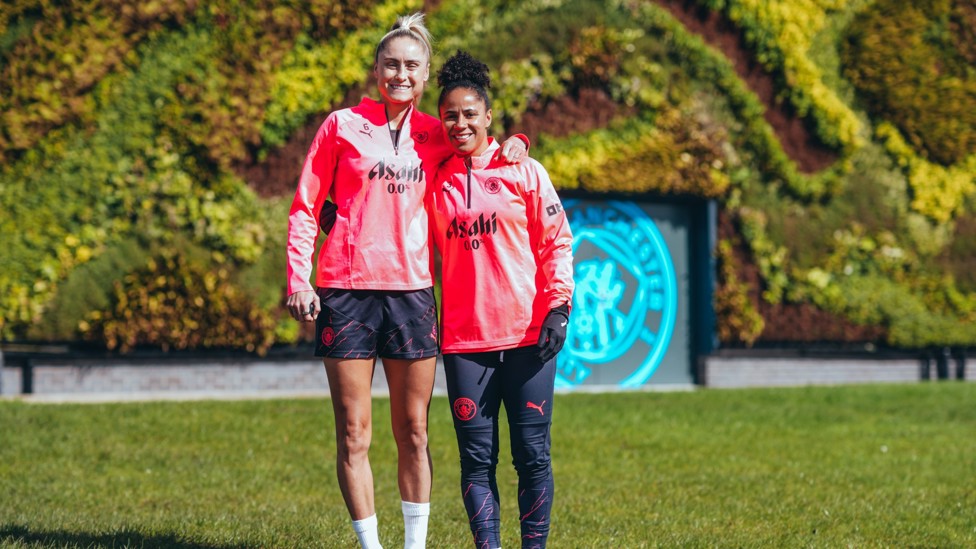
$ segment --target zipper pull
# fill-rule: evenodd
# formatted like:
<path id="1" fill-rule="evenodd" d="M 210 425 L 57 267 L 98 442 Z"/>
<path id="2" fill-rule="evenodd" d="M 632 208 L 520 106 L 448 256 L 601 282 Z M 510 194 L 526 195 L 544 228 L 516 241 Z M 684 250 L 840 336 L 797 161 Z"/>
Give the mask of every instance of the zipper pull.
<path id="1" fill-rule="evenodd" d="M 471 205 L 471 167 L 469 159 L 466 159 L 467 180 L 466 191 L 466 199 L 467 207 L 470 211 Z"/>

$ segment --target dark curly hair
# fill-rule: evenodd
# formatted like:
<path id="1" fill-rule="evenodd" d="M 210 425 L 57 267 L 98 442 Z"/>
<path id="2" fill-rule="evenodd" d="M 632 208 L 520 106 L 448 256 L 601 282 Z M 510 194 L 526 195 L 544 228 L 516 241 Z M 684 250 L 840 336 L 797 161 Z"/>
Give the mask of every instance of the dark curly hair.
<path id="1" fill-rule="evenodd" d="M 442 88 L 437 105 L 442 104 L 447 94 L 452 91 L 459 88 L 468 89 L 476 92 L 485 104 L 486 108 L 491 108 L 491 102 L 487 92 L 491 84 L 491 80 L 489 74 L 490 70 L 488 66 L 464 51 L 459 50 L 446 61 L 438 73 L 438 83 Z"/>

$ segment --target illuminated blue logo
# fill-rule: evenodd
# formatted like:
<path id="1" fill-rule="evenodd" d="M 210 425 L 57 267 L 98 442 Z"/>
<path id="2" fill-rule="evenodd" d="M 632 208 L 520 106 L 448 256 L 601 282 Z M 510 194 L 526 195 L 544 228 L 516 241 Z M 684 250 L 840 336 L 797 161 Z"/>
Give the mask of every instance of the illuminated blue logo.
<path id="1" fill-rule="evenodd" d="M 638 205 L 626 202 L 585 202 L 570 200 L 563 203 L 572 228 L 575 271 L 575 288 L 567 342 L 558 359 L 556 387 L 567 388 L 588 384 L 634 387 L 642 385 L 654 374 L 667 350 L 674 329 L 677 310 L 677 286 L 673 262 L 664 240 L 656 225 Z"/>

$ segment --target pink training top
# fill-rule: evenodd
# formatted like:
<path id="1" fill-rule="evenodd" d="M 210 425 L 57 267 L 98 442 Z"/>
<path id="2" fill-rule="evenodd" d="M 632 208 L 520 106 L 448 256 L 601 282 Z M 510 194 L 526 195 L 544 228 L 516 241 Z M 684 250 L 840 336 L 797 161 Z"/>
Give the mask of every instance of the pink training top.
<path id="1" fill-rule="evenodd" d="M 318 217 L 324 201 L 331 196 L 337 207 L 335 224 L 318 255 L 316 285 L 320 287 L 409 291 L 432 287 L 431 260 L 428 245 L 428 217 L 423 205 L 427 182 L 442 162 L 451 155 L 438 120 L 411 107 L 402 124 L 398 144 L 394 144 L 383 103 L 365 97 L 358 106 L 332 112 L 320 127 L 309 148 L 289 215 L 287 255 L 288 263 L 288 294 L 313 288 L 309 281 L 312 271 L 312 258 L 319 230 Z"/>
<path id="2" fill-rule="evenodd" d="M 442 351 L 446 353 L 492 351 L 537 344 L 542 322 L 549 310 L 564 303 L 571 305 L 573 282 L 572 236 L 568 220 L 547 173 L 540 163 L 529 158 L 517 165 L 509 165 L 493 160 L 499 145 L 491 139 L 488 151 L 471 159 L 470 170 L 462 157 L 452 157 L 438 172 L 428 191 L 427 204 L 431 216 L 433 239 L 442 256 Z"/>

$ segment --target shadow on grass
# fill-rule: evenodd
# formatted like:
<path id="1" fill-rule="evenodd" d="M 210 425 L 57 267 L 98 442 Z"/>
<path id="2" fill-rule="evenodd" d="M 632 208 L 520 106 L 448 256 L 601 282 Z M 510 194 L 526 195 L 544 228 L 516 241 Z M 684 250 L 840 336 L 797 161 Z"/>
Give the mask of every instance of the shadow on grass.
<path id="1" fill-rule="evenodd" d="M 199 543 L 180 539 L 174 535 L 147 535 L 132 531 L 123 531 L 103 533 L 93 533 L 58 531 L 36 531 L 21 526 L 5 525 L 0 528 L 0 546 L 13 542 L 19 542 L 34 547 L 101 549 L 121 549 L 125 548 L 138 549 L 247 549 L 247 546 L 237 544 L 231 545 Z"/>

